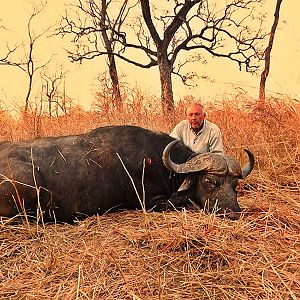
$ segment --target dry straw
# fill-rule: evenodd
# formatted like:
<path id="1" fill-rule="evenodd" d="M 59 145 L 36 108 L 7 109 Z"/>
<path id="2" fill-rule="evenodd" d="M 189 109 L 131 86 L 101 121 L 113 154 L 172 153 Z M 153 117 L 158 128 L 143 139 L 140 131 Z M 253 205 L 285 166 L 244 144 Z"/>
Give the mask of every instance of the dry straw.
<path id="1" fill-rule="evenodd" d="M 242 162 L 246 159 L 241 149 L 246 146 L 256 153 L 257 162 L 254 171 L 239 187 L 239 201 L 245 212 L 240 220 L 232 221 L 205 214 L 197 209 L 173 211 L 160 213 L 137 211 L 126 211 L 88 218 L 73 225 L 61 224 L 22 223 L 2 218 L 0 226 L 0 299 L 194 299 L 300 299 L 300 173 L 299 166 L 300 156 L 299 103 L 288 100 L 269 99 L 264 107 L 259 107 L 248 99 L 235 99 L 208 105 L 208 116 L 221 127 L 227 152 L 233 154 Z M 141 125 L 167 132 L 171 126 L 160 113 L 143 112 L 142 107 L 138 115 L 133 116 L 133 120 L 140 120 Z M 64 122 L 73 125 L 65 133 L 74 133 L 106 123 L 106 118 L 82 113 L 75 116 L 78 123 Z M 60 134 L 63 129 L 57 125 L 62 120 L 44 118 L 39 133 L 46 136 L 46 130 L 52 134 Z M 3 139 L 20 139 L 26 127 L 20 121 L 9 125 L 20 130 L 18 134 L 5 129 Z M 182 107 L 178 106 L 176 120 L 182 118 Z M 124 120 L 119 117 L 119 123 L 124 123 L 129 113 L 124 110 Z"/>

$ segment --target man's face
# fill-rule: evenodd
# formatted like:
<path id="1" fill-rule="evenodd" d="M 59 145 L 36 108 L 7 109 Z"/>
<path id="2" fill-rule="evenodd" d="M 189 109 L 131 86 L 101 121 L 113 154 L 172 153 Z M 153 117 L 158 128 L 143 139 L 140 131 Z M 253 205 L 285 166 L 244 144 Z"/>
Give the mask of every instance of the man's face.
<path id="1" fill-rule="evenodd" d="M 198 105 L 193 105 L 187 109 L 187 119 L 189 123 L 194 130 L 199 130 L 205 117 L 205 113 L 204 113 L 202 108 Z"/>

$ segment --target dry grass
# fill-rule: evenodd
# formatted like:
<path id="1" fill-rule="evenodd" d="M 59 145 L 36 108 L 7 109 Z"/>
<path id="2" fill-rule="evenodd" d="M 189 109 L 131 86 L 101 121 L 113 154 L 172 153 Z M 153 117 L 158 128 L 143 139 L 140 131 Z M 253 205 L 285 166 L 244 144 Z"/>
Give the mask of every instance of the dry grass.
<path id="1" fill-rule="evenodd" d="M 224 102 L 209 104 L 207 108 L 209 117 L 221 127 L 227 152 L 233 154 L 243 163 L 245 156 L 241 150 L 246 146 L 253 150 L 257 158 L 255 170 L 240 187 L 239 199 L 245 215 L 238 221 L 223 220 L 196 210 L 145 214 L 141 211 L 124 212 L 92 217 L 80 222 L 76 225 L 58 224 L 13 223 L 3 218 L 0 227 L 0 299 L 273 299 L 300 299 L 300 167 L 300 104 L 288 99 L 269 99 L 264 107 L 258 107 L 253 100 L 240 97 L 236 99 L 228 99 Z M 176 118 L 170 121 L 152 108 L 140 106 L 136 113 L 129 107 L 120 114 L 113 111 L 87 113 L 77 108 L 67 115 L 57 118 L 42 116 L 37 128 L 35 115 L 14 121 L 4 112 L 0 114 L 1 140 L 18 140 L 38 136 L 77 133 L 108 123 L 119 124 L 129 123 L 167 132 L 173 124 L 183 117 L 184 111 L 182 102 L 176 109 Z"/>

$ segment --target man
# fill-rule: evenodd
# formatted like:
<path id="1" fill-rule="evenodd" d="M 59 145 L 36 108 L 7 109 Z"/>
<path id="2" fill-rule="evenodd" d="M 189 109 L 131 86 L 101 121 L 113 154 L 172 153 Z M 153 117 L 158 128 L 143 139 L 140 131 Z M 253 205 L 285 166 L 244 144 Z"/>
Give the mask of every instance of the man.
<path id="1" fill-rule="evenodd" d="M 212 152 L 219 153 L 223 153 L 223 145 L 222 141 L 221 132 L 218 126 L 211 122 L 205 119 L 205 113 L 203 107 L 200 103 L 193 103 L 188 107 L 187 112 L 187 119 L 182 121 L 179 124 L 178 123 L 170 134 L 174 138 L 182 140 L 182 142 L 192 150 L 198 153 Z"/>

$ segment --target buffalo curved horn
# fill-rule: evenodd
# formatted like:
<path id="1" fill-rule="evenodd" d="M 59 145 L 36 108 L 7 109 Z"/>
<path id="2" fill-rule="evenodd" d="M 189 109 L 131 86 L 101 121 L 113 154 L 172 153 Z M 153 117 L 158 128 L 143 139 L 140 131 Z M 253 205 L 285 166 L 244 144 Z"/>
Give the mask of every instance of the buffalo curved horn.
<path id="1" fill-rule="evenodd" d="M 166 168 L 170 171 L 176 173 L 178 173 L 179 165 L 171 161 L 170 156 L 170 151 L 172 147 L 176 144 L 180 142 L 180 140 L 174 140 L 166 146 L 163 152 L 162 157 L 163 162 Z"/>
<path id="2" fill-rule="evenodd" d="M 242 167 L 242 178 L 246 178 L 252 171 L 254 167 L 255 159 L 253 154 L 249 149 L 245 148 L 244 147 L 244 151 L 247 153 L 248 157 L 249 160 L 247 164 Z"/>
<path id="3" fill-rule="evenodd" d="M 162 159 L 164 164 L 166 168 L 172 172 L 184 174 L 196 172 L 200 172 L 204 170 L 213 172 L 216 174 L 223 174 L 227 172 L 227 164 L 225 159 L 223 155 L 218 154 L 214 153 L 205 153 L 192 155 L 191 159 L 183 163 L 179 164 L 174 163 L 170 158 L 170 152 L 172 147 L 181 140 L 174 140 L 167 145 L 164 150 L 162 155 Z"/>

